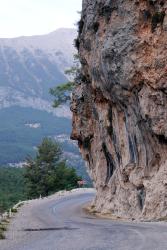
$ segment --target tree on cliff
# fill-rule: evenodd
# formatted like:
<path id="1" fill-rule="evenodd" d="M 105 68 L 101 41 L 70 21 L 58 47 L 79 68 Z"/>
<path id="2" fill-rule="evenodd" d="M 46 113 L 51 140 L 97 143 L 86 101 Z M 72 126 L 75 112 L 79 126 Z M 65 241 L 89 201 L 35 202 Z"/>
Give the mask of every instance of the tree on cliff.
<path id="1" fill-rule="evenodd" d="M 67 167 L 65 161 L 61 161 L 61 155 L 62 153 L 59 145 L 52 140 L 45 137 L 42 142 L 38 147 L 37 153 L 35 159 L 29 158 L 27 160 L 25 166 L 26 171 L 24 177 L 25 177 L 26 189 L 28 198 L 36 198 L 40 196 L 47 196 L 52 193 L 61 190 L 65 189 L 69 189 L 77 187 L 77 182 L 79 178 L 76 173 L 74 169 Z"/>
<path id="2" fill-rule="evenodd" d="M 71 100 L 71 94 L 75 86 L 77 81 L 79 81 L 80 75 L 80 64 L 78 59 L 78 55 L 74 55 L 74 65 L 69 69 L 65 71 L 65 74 L 68 76 L 69 80 L 67 83 L 61 84 L 60 84 L 54 88 L 51 88 L 50 90 L 50 94 L 54 96 L 55 100 L 54 99 L 53 107 L 57 108 L 59 105 L 67 103 Z"/>
<path id="3" fill-rule="evenodd" d="M 74 87 L 74 83 L 73 82 L 69 82 L 64 84 L 59 85 L 54 88 L 50 89 L 50 94 L 54 96 L 55 98 L 53 105 L 53 107 L 57 108 L 60 105 L 66 103 L 71 100 L 70 96 L 72 91 Z"/>

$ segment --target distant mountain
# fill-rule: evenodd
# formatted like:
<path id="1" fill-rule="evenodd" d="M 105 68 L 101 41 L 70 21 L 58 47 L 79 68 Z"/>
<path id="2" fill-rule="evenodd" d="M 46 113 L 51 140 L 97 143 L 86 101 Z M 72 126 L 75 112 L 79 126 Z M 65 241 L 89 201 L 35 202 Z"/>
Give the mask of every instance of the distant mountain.
<path id="1" fill-rule="evenodd" d="M 23 162 L 28 154 L 34 155 L 36 151 L 36 147 L 41 141 L 44 136 L 49 136 L 56 139 L 62 146 L 64 156 L 70 165 L 76 167 L 78 173 L 88 179 L 85 169 L 83 160 L 82 160 L 76 144 L 69 139 L 71 130 L 71 114 L 68 106 L 63 106 L 56 109 L 52 108 L 52 98 L 49 94 L 49 89 L 59 84 L 64 83 L 68 80 L 64 74 L 64 70 L 72 66 L 73 62 L 73 56 L 76 52 L 73 45 L 73 41 L 78 33 L 73 29 L 60 29 L 47 35 L 27 37 L 21 37 L 9 39 L 0 39 L 0 165 L 9 164 L 13 166 Z"/>
<path id="2" fill-rule="evenodd" d="M 73 41 L 76 36 L 76 30 L 72 29 L 60 29 L 46 35 L 26 37 L 10 38 L 9 39 L 3 38 L 0 39 L 0 108 L 7 107 L 15 105 L 33 107 L 35 108 L 49 110 L 48 105 L 48 101 L 50 97 L 48 92 L 50 88 L 58 84 L 66 82 L 67 78 L 64 74 L 64 69 L 71 67 L 73 60 L 73 55 L 76 53 L 73 45 Z"/>

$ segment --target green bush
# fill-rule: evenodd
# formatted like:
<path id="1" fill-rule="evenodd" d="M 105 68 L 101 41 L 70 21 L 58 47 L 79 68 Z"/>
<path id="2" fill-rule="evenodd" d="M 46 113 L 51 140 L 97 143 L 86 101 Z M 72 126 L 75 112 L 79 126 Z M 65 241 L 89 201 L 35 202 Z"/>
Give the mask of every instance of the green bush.
<path id="1" fill-rule="evenodd" d="M 154 32 L 158 24 L 161 24 L 162 26 L 164 19 L 165 15 L 165 11 L 161 11 L 163 12 L 156 12 L 152 17 L 152 32 Z"/>
<path id="2" fill-rule="evenodd" d="M 17 209 L 13 208 L 11 210 L 12 213 L 17 213 L 19 211 Z"/>

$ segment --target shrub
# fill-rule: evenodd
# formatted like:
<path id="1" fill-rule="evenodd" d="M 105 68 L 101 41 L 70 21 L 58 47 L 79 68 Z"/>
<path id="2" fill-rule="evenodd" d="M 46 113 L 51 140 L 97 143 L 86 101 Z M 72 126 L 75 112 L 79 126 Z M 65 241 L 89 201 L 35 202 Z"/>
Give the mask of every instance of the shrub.
<path id="1" fill-rule="evenodd" d="M 5 237 L 4 232 L 0 230 L 0 240 L 5 239 Z"/>
<path id="2" fill-rule="evenodd" d="M 152 17 L 152 32 L 154 32 L 158 24 L 161 24 L 162 26 L 164 19 L 165 15 L 165 11 L 161 11 L 163 12 L 156 12 Z"/>
<path id="3" fill-rule="evenodd" d="M 80 44 L 79 38 L 76 38 L 74 41 L 74 45 L 77 50 L 79 50 Z"/>
<path id="4" fill-rule="evenodd" d="M 17 213 L 18 212 L 17 209 L 13 208 L 11 210 L 12 213 Z"/>
<path id="5" fill-rule="evenodd" d="M 6 225 L 2 224 L 0 224 L 0 231 L 4 231 L 3 232 L 7 230 Z"/>
<path id="6" fill-rule="evenodd" d="M 79 35 L 82 33 L 84 25 L 84 21 L 82 19 L 77 23 L 78 27 L 78 31 Z"/>

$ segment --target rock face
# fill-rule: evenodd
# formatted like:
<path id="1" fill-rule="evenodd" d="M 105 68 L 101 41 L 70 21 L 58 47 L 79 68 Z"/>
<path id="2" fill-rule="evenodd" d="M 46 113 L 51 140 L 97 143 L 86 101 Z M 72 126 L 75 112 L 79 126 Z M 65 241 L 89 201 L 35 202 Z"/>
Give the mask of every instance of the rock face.
<path id="1" fill-rule="evenodd" d="M 97 190 L 97 194 L 94 204 L 98 212 L 109 212 L 114 215 L 125 218 L 146 219 L 155 219 L 167 217 L 167 44 L 167 1 L 129 0 L 83 0 L 83 7 L 81 20 L 79 24 L 79 36 L 76 41 L 82 66 L 80 83 L 73 93 L 71 108 L 73 112 L 73 129 L 71 137 L 78 141 L 83 157 L 88 163 L 89 171 Z"/>

